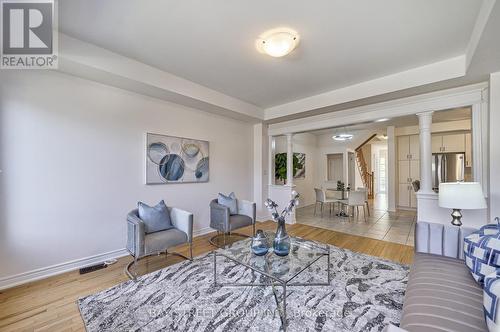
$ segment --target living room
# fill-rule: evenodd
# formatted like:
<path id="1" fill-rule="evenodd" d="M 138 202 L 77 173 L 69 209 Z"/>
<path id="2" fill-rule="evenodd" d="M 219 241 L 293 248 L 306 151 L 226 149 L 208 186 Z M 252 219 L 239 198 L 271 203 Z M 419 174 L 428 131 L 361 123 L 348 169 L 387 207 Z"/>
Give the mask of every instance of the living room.
<path id="1" fill-rule="evenodd" d="M 493 0 L 367 1 L 270 2 L 263 6 L 254 2 L 194 1 L 0 0 L 2 23 L 0 93 L 0 331 L 130 331 L 234 331 L 499 331 L 500 316 L 497 312 L 500 264 L 495 260 L 500 228 L 495 220 L 500 214 L 500 154 L 498 149 L 500 116 L 500 4 Z M 443 159 L 463 156 L 463 169 L 449 167 L 464 176 L 451 178 Z"/>

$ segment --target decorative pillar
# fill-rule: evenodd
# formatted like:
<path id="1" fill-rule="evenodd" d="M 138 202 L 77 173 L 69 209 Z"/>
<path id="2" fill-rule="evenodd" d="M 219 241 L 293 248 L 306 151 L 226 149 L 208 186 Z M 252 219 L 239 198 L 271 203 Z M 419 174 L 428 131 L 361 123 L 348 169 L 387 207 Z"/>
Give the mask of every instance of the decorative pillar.
<path id="1" fill-rule="evenodd" d="M 432 146 L 431 140 L 432 120 L 432 116 L 433 112 L 431 110 L 430 112 L 418 113 L 417 115 L 419 119 L 419 129 L 420 151 L 420 193 L 432 193 Z"/>
<path id="2" fill-rule="evenodd" d="M 274 153 L 275 155 L 275 140 L 273 136 L 269 136 L 268 153 L 268 185 L 272 185 L 274 184 L 275 166 Z"/>
<path id="3" fill-rule="evenodd" d="M 286 185 L 291 187 L 292 185 L 293 187 L 293 134 L 289 133 L 290 134 L 286 134 L 287 140 L 287 176 Z"/>
<path id="4" fill-rule="evenodd" d="M 387 145 L 388 149 L 387 164 L 387 170 L 388 190 L 387 194 L 388 200 L 388 211 L 392 212 L 396 211 L 396 195 L 397 189 L 396 172 L 397 162 L 396 151 L 396 147 L 395 126 L 387 126 Z"/>

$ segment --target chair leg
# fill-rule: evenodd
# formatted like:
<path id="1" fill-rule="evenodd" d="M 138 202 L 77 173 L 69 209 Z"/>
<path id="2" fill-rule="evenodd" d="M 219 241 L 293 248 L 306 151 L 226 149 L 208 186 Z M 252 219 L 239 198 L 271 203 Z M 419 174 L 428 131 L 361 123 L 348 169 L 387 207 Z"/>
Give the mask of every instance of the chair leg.
<path id="1" fill-rule="evenodd" d="M 368 201 L 365 202 L 367 211 L 368 212 L 368 216 L 370 216 L 369 204 Z"/>
<path id="2" fill-rule="evenodd" d="M 313 213 L 314 217 L 316 215 L 317 205 L 318 202 L 316 201 L 314 205 L 314 215 Z"/>
<path id="3" fill-rule="evenodd" d="M 130 270 L 130 268 L 134 265 L 136 265 L 139 260 L 137 257 L 133 256 L 134 258 L 134 260 L 127 264 L 124 270 L 125 274 L 130 278 L 128 279 L 135 280 L 133 281 L 137 280 L 137 275 L 132 273 Z"/>
<path id="4" fill-rule="evenodd" d="M 365 205 L 363 205 L 363 210 L 364 220 L 366 223 L 367 219 L 366 216 Z"/>
<path id="5" fill-rule="evenodd" d="M 324 204 L 325 203 L 321 202 L 321 217 L 323 217 L 323 212 Z"/>
<path id="6" fill-rule="evenodd" d="M 192 244 L 192 243 L 191 241 L 189 244 L 189 250 L 190 258 L 192 261 L 193 257 Z"/>
<path id="7" fill-rule="evenodd" d="M 359 206 L 356 206 L 357 219 L 358 218 L 359 220 Z"/>

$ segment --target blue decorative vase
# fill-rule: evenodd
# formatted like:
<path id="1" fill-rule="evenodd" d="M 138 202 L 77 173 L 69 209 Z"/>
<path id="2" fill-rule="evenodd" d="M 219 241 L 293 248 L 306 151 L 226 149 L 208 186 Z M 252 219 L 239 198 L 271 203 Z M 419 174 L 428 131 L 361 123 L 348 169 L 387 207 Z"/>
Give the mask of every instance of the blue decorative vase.
<path id="1" fill-rule="evenodd" d="M 252 238 L 251 247 L 253 253 L 258 256 L 262 256 L 268 253 L 269 248 L 268 239 L 264 232 L 261 230 L 256 230 L 256 235 Z"/>
<path id="2" fill-rule="evenodd" d="M 278 225 L 273 244 L 274 253 L 279 256 L 287 256 L 290 251 L 290 238 L 286 231 L 285 224 L 285 217 L 280 217 L 277 219 Z"/>

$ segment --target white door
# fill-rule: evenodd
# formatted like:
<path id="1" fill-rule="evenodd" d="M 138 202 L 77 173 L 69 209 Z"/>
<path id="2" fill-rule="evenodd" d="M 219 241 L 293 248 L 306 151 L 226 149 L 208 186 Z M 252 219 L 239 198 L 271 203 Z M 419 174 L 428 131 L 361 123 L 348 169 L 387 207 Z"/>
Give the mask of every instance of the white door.
<path id="1" fill-rule="evenodd" d="M 450 135 L 443 135 L 443 142 L 444 152 L 448 153 L 449 152 L 465 152 L 465 134 L 454 134 Z"/>
<path id="2" fill-rule="evenodd" d="M 409 153 L 410 155 L 409 148 L 409 136 L 399 136 L 398 139 L 398 160 L 405 160 L 409 159 Z"/>
<path id="3" fill-rule="evenodd" d="M 410 207 L 409 187 L 411 185 L 407 184 L 399 184 L 399 206 L 404 207 Z"/>
<path id="4" fill-rule="evenodd" d="M 442 146 L 442 136 L 440 135 L 433 135 L 431 141 L 432 149 L 432 153 L 439 153 L 443 152 L 441 148 Z"/>
<path id="5" fill-rule="evenodd" d="M 416 159 L 416 160 L 420 159 L 419 157 L 420 153 L 419 148 L 419 135 L 411 135 L 409 138 L 409 149 L 410 159 Z"/>
<path id="6" fill-rule="evenodd" d="M 399 164 L 399 182 L 400 184 L 405 183 L 409 183 L 410 181 L 410 161 L 406 160 L 402 160 L 398 162 Z"/>

